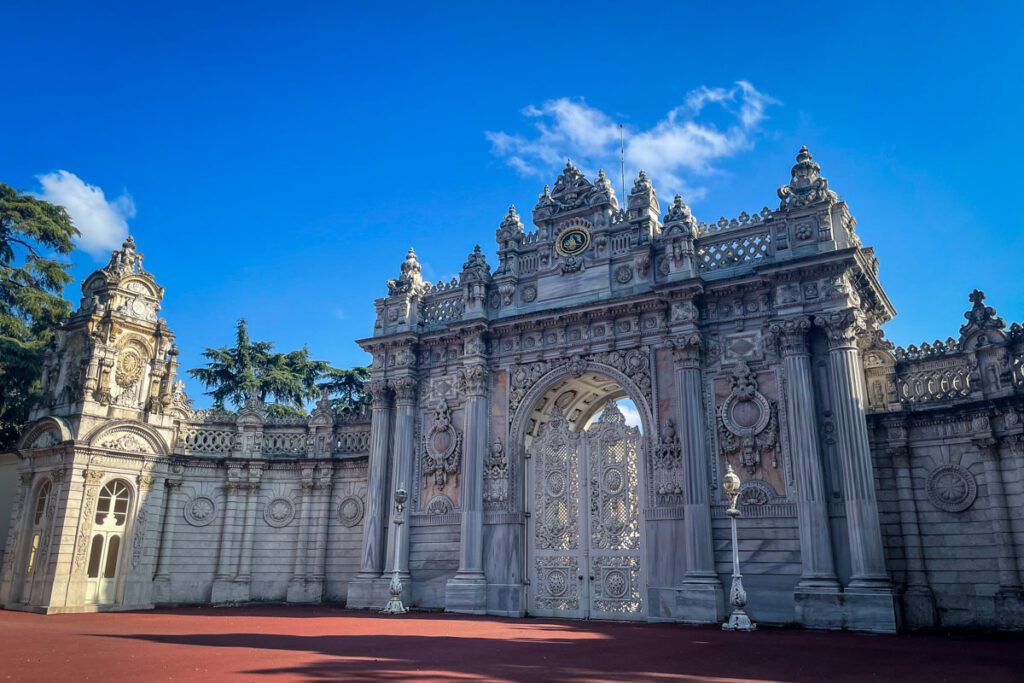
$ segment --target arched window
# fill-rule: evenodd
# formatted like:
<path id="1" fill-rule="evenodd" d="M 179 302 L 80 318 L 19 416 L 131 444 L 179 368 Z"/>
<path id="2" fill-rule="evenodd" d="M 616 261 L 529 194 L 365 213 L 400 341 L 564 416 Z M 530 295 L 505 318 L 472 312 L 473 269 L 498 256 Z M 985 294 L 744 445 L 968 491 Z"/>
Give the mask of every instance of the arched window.
<path id="1" fill-rule="evenodd" d="M 52 490 L 52 482 L 48 479 L 39 488 L 37 495 L 32 524 L 26 567 L 26 574 L 31 575 L 35 572 L 37 559 L 44 526 L 46 521 L 46 509 Z"/>
<path id="2" fill-rule="evenodd" d="M 130 489 L 126 483 L 120 480 L 115 480 L 105 485 L 99 495 L 96 512 L 95 524 L 112 525 L 122 528 L 125 524 L 131 493 Z"/>
<path id="3" fill-rule="evenodd" d="M 111 604 L 116 600 L 118 574 L 120 569 L 120 555 L 123 537 L 126 529 L 133 490 L 125 480 L 116 479 L 107 483 L 100 491 L 97 500 L 90 553 L 87 571 L 87 584 L 86 597 L 87 601 L 98 604 Z"/>

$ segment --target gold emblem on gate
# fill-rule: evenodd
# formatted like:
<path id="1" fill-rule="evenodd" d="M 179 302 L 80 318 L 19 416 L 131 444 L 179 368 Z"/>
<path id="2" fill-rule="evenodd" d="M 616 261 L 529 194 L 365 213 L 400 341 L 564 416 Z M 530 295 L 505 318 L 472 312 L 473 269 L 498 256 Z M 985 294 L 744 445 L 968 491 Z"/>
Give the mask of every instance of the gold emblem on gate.
<path id="1" fill-rule="evenodd" d="M 581 255 L 586 251 L 590 244 L 591 240 L 591 236 L 589 232 L 586 228 L 578 226 L 568 228 L 558 235 L 555 242 L 555 249 L 562 257 L 572 257 Z"/>

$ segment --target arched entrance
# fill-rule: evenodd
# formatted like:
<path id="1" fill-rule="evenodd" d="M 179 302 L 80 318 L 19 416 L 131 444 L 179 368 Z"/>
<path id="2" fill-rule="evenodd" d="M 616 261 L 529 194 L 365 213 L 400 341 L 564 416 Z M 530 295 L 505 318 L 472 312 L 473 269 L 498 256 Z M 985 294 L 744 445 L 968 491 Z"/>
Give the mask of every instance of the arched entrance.
<path id="1" fill-rule="evenodd" d="M 517 421 L 526 458 L 525 499 L 528 516 L 526 544 L 529 613 L 538 616 L 637 620 L 646 619 L 646 583 L 643 508 L 643 465 L 644 438 L 640 425 L 649 422 L 642 399 L 603 371 L 590 369 L 575 376 L 560 372 L 537 383 L 532 400 L 523 401 L 529 418 Z"/>
<path id="2" fill-rule="evenodd" d="M 128 484 L 122 480 L 113 480 L 105 485 L 99 495 L 95 515 L 87 570 L 86 593 L 86 602 L 105 606 L 115 602 L 117 590 L 117 582 L 120 574 L 122 550 L 131 499 L 131 490 Z"/>

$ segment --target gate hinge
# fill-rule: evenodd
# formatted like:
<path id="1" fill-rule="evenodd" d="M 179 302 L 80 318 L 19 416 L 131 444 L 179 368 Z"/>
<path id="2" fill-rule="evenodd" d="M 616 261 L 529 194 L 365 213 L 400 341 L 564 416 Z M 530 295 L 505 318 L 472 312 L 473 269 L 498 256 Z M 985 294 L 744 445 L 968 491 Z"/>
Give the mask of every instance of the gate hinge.
<path id="1" fill-rule="evenodd" d="M 531 517 L 531 513 L 527 511 L 528 512 L 524 512 L 524 518 L 529 518 Z"/>
<path id="2" fill-rule="evenodd" d="M 530 459 L 531 457 L 531 453 L 528 451 L 526 451 L 524 455 L 524 459 Z"/>
<path id="3" fill-rule="evenodd" d="M 528 586 L 531 585 L 531 581 L 529 579 L 525 579 L 527 580 L 524 580 L 524 585 Z"/>

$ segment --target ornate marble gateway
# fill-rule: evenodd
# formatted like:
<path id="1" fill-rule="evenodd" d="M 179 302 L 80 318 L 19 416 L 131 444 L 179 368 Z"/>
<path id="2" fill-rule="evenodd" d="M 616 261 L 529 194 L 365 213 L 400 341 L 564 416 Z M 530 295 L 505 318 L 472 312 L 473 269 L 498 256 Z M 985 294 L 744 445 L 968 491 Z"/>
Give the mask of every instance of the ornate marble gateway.
<path id="1" fill-rule="evenodd" d="M 851 213 L 804 147 L 777 195 L 778 205 L 702 222 L 678 194 L 663 211 L 651 180 L 642 171 L 621 203 L 603 172 L 591 179 L 570 163 L 537 198 L 529 231 L 514 206 L 497 225 L 494 264 L 477 245 L 455 278 L 430 284 L 411 248 L 376 302 L 373 334 L 357 342 L 371 355 L 370 414 L 341 420 L 324 400 L 305 418 L 274 419 L 256 399 L 234 414 L 196 411 L 178 380 L 175 339 L 159 312 L 164 294 L 130 239 L 83 286 L 83 299 L 46 356 L 37 407 L 19 442 L 20 475 L 0 580 L 0 603 L 8 607 L 56 612 L 204 602 L 341 601 L 351 608 L 381 609 L 397 571 L 406 605 L 457 612 L 714 623 L 722 620 L 732 548 L 720 480 L 728 465 L 740 475 L 738 548 L 755 621 L 887 632 L 901 627 L 1024 628 L 1024 476 L 1024 329 L 1001 319 L 976 289 L 958 336 L 898 349 L 885 340 L 881 327 L 895 314 L 879 281 L 879 264 Z M 395 490 L 407 491 L 401 535 L 393 522 Z"/>

